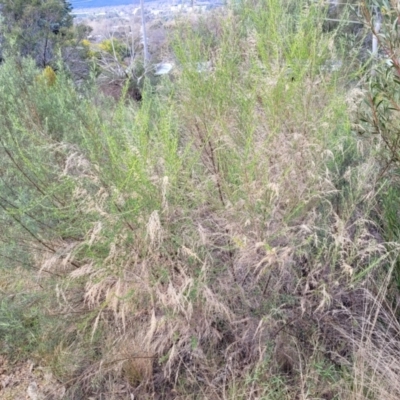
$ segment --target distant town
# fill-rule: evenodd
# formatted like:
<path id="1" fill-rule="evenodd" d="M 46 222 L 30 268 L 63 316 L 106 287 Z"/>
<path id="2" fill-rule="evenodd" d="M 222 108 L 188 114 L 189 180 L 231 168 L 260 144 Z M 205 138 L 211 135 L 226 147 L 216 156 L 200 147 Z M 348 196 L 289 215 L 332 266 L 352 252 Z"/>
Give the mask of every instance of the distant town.
<path id="1" fill-rule="evenodd" d="M 180 13 L 182 14 L 201 13 L 211 9 L 223 6 L 226 2 L 222 0 L 212 1 L 194 1 L 194 0 L 185 2 L 178 0 L 167 1 L 147 0 L 145 3 L 145 12 L 146 18 L 151 19 L 154 17 L 162 18 L 164 20 L 168 20 Z M 140 14 L 140 5 L 132 3 L 128 5 L 107 6 L 103 7 L 77 8 L 73 9 L 72 13 L 74 16 L 77 22 L 87 19 L 96 19 L 111 18 L 115 17 L 120 18 L 124 18 L 128 21 L 134 16 Z"/>
<path id="2" fill-rule="evenodd" d="M 105 39 L 112 37 L 124 39 L 128 37 L 135 38 L 142 38 L 142 33 L 141 29 L 142 23 L 140 5 L 132 2 L 128 5 L 120 5 L 116 6 L 84 8 L 74 9 L 72 12 L 76 24 L 85 24 L 91 28 L 91 33 L 88 39 L 93 43 L 99 43 Z M 184 2 L 180 0 L 164 1 L 157 0 L 153 1 L 146 0 L 144 6 L 144 12 L 150 52 L 159 54 L 162 46 L 166 39 L 166 29 L 173 24 L 177 17 L 186 17 L 192 21 L 206 14 L 212 10 L 223 6 L 226 4 L 225 0 L 209 1 L 205 1 L 187 0 Z"/>

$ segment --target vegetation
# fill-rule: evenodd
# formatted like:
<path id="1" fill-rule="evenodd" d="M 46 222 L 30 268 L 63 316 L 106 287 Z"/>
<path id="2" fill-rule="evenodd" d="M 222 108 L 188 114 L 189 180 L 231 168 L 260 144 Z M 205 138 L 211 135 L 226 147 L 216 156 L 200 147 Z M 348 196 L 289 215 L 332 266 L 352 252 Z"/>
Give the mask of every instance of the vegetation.
<path id="1" fill-rule="evenodd" d="M 171 77 L 156 78 L 143 74 L 140 101 L 130 98 L 131 75 L 127 74 L 119 101 L 101 94 L 94 79 L 77 83 L 60 57 L 54 60 L 58 68 L 39 68 L 36 57 L 14 49 L 0 66 L 0 127 L 0 352 L 14 362 L 29 359 L 50 368 L 53 375 L 65 388 L 64 399 L 125 399 L 133 396 L 143 399 L 361 399 L 394 400 L 400 397 L 399 233 L 398 138 L 396 127 L 399 100 L 397 94 L 397 11 L 385 14 L 380 38 L 382 53 L 389 53 L 391 63 L 374 60 L 374 69 L 362 62 L 361 50 L 349 52 L 347 24 L 326 30 L 326 7 L 304 0 L 248 0 L 196 23 L 180 22 L 170 35 L 170 51 L 177 67 Z M 364 35 L 374 26 L 370 6 L 363 3 L 364 30 L 353 33 L 354 43 L 365 43 Z M 113 40 L 101 49 L 118 59 Z"/>
<path id="2" fill-rule="evenodd" d="M 2 17 L 1 32 L 3 36 L 3 48 L 13 50 L 23 57 L 31 57 L 35 59 L 40 66 L 45 67 L 52 61 L 57 51 L 57 46 L 62 42 L 68 28 L 72 27 L 72 18 L 70 14 L 71 8 L 70 4 L 64 0 L 52 0 L 48 1 L 38 0 L 19 0 L 15 1 L 7 0 L 0 1 Z"/>

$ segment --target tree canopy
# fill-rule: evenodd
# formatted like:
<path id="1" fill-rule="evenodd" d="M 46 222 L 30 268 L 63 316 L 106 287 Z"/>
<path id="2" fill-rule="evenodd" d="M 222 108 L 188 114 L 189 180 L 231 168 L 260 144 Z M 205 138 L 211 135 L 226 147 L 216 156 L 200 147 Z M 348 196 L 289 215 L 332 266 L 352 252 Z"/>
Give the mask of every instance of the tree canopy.
<path id="1" fill-rule="evenodd" d="M 62 42 L 66 32 L 72 25 L 71 4 L 65 0 L 0 0 L 0 8 L 3 20 L 0 30 L 2 39 L 2 46 L 4 50 L 13 52 L 23 57 L 29 56 L 35 59 L 38 65 L 44 67 L 54 58 L 55 48 Z"/>

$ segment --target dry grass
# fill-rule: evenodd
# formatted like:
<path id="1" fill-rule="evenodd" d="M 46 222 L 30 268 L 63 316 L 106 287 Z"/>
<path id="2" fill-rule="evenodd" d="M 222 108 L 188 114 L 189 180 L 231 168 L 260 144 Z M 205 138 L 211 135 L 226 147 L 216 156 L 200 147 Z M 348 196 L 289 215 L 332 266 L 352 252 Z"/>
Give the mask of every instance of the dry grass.
<path id="1" fill-rule="evenodd" d="M 118 376 L 135 394 L 157 398 L 185 398 L 192 393 L 201 393 L 201 398 L 268 398 L 274 390 L 267 383 L 271 377 L 282 377 L 277 398 L 308 398 L 313 395 L 328 398 L 343 392 L 342 398 L 365 391 L 365 378 L 358 367 L 364 353 L 363 336 L 371 334 L 365 331 L 355 338 L 353 331 L 348 332 L 350 318 L 367 318 L 365 305 L 368 291 L 357 289 L 365 270 L 372 265 L 368 275 L 386 264 L 389 256 L 372 222 L 363 213 L 375 202 L 370 183 L 375 171 L 372 164 L 362 163 L 344 171 L 356 203 L 364 205 L 338 211 L 334 200 L 338 192 L 328 173 L 322 176 L 317 173 L 332 158 L 329 151 L 323 151 L 322 142 L 306 133 L 294 135 L 288 140 L 288 131 L 269 136 L 258 133 L 255 158 L 266 161 L 257 163 L 254 176 L 268 175 L 268 186 L 255 179 L 246 186 L 246 200 L 224 201 L 224 208 L 205 204 L 184 216 L 181 209 L 166 201 L 165 179 L 159 188 L 164 205 L 164 214 L 153 210 L 144 224 L 141 245 L 127 246 L 128 228 L 113 239 L 100 267 L 88 262 L 69 273 L 70 281 L 85 279 L 84 306 L 94 311 L 90 335 L 91 342 L 101 326 L 107 337 L 99 366 L 88 366 L 75 383 L 85 386 L 101 371 L 101 376 Z M 107 224 L 115 220 L 107 214 L 104 194 L 99 190 L 88 204 L 88 212 L 96 210 Z M 342 380 L 341 369 L 351 366 L 361 383 L 346 394 L 337 381 Z M 87 234 L 87 246 L 95 246 L 105 241 L 103 224 L 98 220 Z M 52 267 L 61 272 L 54 256 L 42 264 L 42 271 Z M 204 191 L 219 183 L 211 172 L 210 182 L 203 181 Z M 264 218 L 252 208 L 264 199 L 265 203 Z M 242 387 L 247 378 L 256 374 L 258 379 Z M 325 378 L 337 383 L 327 391 Z M 60 288 L 58 298 L 70 303 Z M 178 247 L 170 241 L 176 237 L 181 241 Z M 62 359 L 74 359 L 64 353 Z M 324 378 L 324 367 L 329 377 Z"/>
<path id="2" fill-rule="evenodd" d="M 58 152 L 64 151 L 57 183 L 72 185 L 69 201 L 74 204 L 68 221 L 74 228 L 74 239 L 60 235 L 45 241 L 51 250 L 29 252 L 35 268 L 35 282 L 48 293 L 45 315 L 58 317 L 67 328 L 56 341 L 48 330 L 45 338 L 54 343 L 37 353 L 67 389 L 65 398 L 223 399 L 398 399 L 399 345 L 398 310 L 387 297 L 392 267 L 399 245 L 385 243 L 375 214 L 380 183 L 376 180 L 379 172 L 370 143 L 351 134 L 351 116 L 356 96 L 347 95 L 337 75 L 320 71 L 315 65 L 322 64 L 334 38 L 321 35 L 311 7 L 302 9 L 300 28 L 286 40 L 277 35 L 282 9 L 278 1 L 268 0 L 269 15 L 262 17 L 255 7 L 219 20 L 218 30 L 205 26 L 209 47 L 186 31 L 174 51 L 183 68 L 176 73 L 173 92 L 146 93 L 140 107 L 119 102 L 107 117 L 90 102 L 81 133 L 83 138 L 77 147 L 57 147 Z M 308 65 L 291 67 L 296 75 L 292 81 L 287 65 L 307 54 L 314 49 Z M 212 68 L 206 74 L 193 71 L 193 64 L 208 59 Z M 315 43 L 304 43 L 304 37 L 313 38 L 309 21 L 315 22 Z M 0 289 L 11 293 L 16 286 L 4 284 Z M 21 276 L 21 287 L 28 288 L 27 280 Z M 266 23 L 271 37 L 262 33 Z M 247 30 L 249 17 L 255 27 Z M 266 39 L 271 53 L 264 53 Z M 55 146 L 44 147 L 51 153 Z"/>

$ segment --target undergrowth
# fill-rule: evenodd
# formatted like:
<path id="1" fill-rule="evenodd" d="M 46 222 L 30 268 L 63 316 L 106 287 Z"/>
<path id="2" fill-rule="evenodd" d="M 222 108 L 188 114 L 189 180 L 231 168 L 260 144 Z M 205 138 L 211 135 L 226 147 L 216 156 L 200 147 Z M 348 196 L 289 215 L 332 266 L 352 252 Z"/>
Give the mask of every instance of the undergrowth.
<path id="1" fill-rule="evenodd" d="M 334 59 L 344 57 L 334 42 L 337 32 L 322 32 L 325 9 L 305 1 L 264 0 L 259 2 L 244 2 L 209 21 L 199 21 L 193 30 L 182 21 L 178 36 L 170 38 L 177 66 L 172 80 L 161 81 L 155 89 L 146 81 L 140 104 L 123 98 L 117 104 L 95 92 L 81 93 L 60 69 L 52 86 L 37 78 L 39 72 L 31 61 L 6 61 L 0 68 L 0 86 L 4 94 L 0 102 L 0 158 L 1 278 L 0 329 L 3 353 L 17 360 L 32 357 L 51 367 L 56 378 L 66 386 L 66 399 L 100 398 L 117 399 L 131 395 L 151 399 L 399 399 L 399 327 L 393 303 L 387 301 L 398 249 L 397 237 L 386 235 L 377 212 L 393 213 L 398 193 L 391 191 L 383 207 L 378 195 L 388 188 L 381 177 L 375 138 L 361 138 L 354 133 L 353 109 L 364 93 L 358 88 L 349 88 L 352 79 L 346 66 L 336 71 L 328 67 Z"/>

